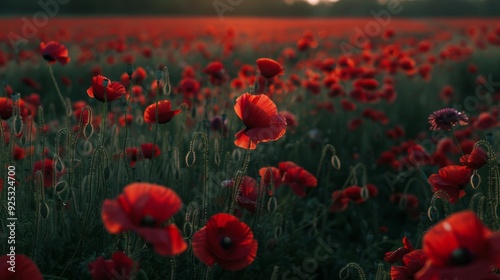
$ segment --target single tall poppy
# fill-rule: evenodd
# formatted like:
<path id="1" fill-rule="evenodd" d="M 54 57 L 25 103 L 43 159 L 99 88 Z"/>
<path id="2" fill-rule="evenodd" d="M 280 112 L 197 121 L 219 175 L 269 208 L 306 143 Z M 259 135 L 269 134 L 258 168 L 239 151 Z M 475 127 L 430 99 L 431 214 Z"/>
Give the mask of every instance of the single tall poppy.
<path id="1" fill-rule="evenodd" d="M 238 117 L 242 120 L 246 127 L 246 128 L 236 133 L 235 145 L 245 149 L 256 149 L 257 143 L 264 142 L 275 141 L 282 137 L 286 131 L 286 120 L 282 115 L 278 114 L 277 108 L 273 101 L 264 94 L 256 95 L 246 93 L 237 98 L 234 109 Z"/>
<path id="2" fill-rule="evenodd" d="M 46 44 L 42 42 L 40 45 L 40 47 L 42 54 L 43 58 L 49 62 L 50 64 L 54 64 L 58 61 L 61 65 L 65 65 L 66 64 L 70 61 L 70 59 L 68 55 L 68 49 L 63 45 L 57 42 L 53 41 L 50 42 Z"/>

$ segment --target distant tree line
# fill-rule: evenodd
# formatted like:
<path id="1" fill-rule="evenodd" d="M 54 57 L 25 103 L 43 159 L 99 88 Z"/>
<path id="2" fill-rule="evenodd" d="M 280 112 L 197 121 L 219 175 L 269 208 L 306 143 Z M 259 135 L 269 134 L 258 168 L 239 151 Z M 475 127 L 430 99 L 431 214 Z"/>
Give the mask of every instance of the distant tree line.
<path id="1" fill-rule="evenodd" d="M 0 0 L 0 15 L 15 15 L 35 13 L 42 10 L 41 5 L 49 6 L 57 2 L 59 15 L 146 15 L 144 14 L 179 16 L 191 15 L 196 16 L 218 16 L 217 11 L 225 11 L 224 16 L 307 16 L 330 17 L 354 17 L 370 16 L 370 12 L 386 8 L 376 0 L 342 0 L 336 3 L 312 6 L 304 2 L 298 1 L 290 5 L 281 0 L 103 0 Z M 409 17 L 460 16 L 495 17 L 500 16 L 500 0 L 415 0 L 413 1 L 401 1 L 402 11 L 395 16 Z M 393 2 L 398 0 L 387 0 Z"/>

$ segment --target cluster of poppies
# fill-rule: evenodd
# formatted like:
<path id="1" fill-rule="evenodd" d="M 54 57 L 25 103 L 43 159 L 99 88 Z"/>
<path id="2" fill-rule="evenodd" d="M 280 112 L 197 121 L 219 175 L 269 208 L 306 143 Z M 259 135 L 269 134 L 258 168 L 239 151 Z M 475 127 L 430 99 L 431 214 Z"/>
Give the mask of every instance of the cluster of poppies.
<path id="1" fill-rule="evenodd" d="M 110 234 L 117 234 L 127 231 L 134 231 L 153 247 L 155 252 L 164 256 L 173 256 L 181 254 L 188 249 L 188 245 L 181 232 L 170 220 L 180 209 L 182 205 L 181 199 L 172 189 L 159 185 L 147 183 L 134 183 L 125 187 L 123 193 L 113 200 L 105 200 L 102 207 L 102 218 L 104 226 Z M 193 235 L 192 244 L 193 252 L 201 261 L 210 266 L 217 264 L 226 270 L 239 270 L 251 264 L 256 256 L 258 245 L 249 226 L 233 216 L 225 213 L 220 213 L 211 217 L 205 226 Z"/>
<path id="2" fill-rule="evenodd" d="M 454 214 L 441 221 L 430 229 L 424 236 L 422 249 L 416 249 L 405 235 L 403 239 L 404 246 L 385 254 L 384 261 L 393 264 L 390 271 L 391 279 L 396 280 L 405 280 L 409 279 L 426 280 L 451 279 L 476 280 L 499 279 L 498 275 L 493 272 L 500 267 L 500 233 L 494 233 L 481 222 L 474 212 L 466 210 Z"/>

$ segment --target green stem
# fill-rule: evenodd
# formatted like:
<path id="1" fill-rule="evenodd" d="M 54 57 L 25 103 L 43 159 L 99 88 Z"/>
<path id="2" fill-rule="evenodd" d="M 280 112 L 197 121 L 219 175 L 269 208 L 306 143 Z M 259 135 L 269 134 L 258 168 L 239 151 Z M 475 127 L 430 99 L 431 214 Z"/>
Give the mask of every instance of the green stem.
<path id="1" fill-rule="evenodd" d="M 463 157 L 464 154 L 462 150 L 459 142 L 455 135 L 453 125 L 451 128 L 451 133 L 452 137 L 454 140 L 460 151 Z"/>
<path id="2" fill-rule="evenodd" d="M 101 132 L 100 130 L 101 138 L 99 144 L 99 146 L 104 146 L 105 144 L 106 123 L 107 115 L 107 98 L 106 87 L 104 90 L 104 94 L 105 100 L 103 103 L 102 107 L 101 124 Z"/>
<path id="3" fill-rule="evenodd" d="M 132 86 L 131 77 L 129 77 L 129 81 L 130 83 L 128 93 L 129 91 L 129 95 L 126 102 L 124 113 L 125 121 L 124 120 L 125 130 L 125 134 L 123 146 L 123 154 L 125 166 L 127 173 L 127 178 L 131 179 L 130 168 L 130 167 L 127 161 L 126 155 L 126 151 L 128 136 L 128 131 L 127 116 L 127 112 L 131 95 L 132 95 L 131 88 L 132 90 Z"/>
<path id="4" fill-rule="evenodd" d="M 243 162 L 243 166 L 241 170 L 237 172 L 235 183 L 233 187 L 233 191 L 230 203 L 229 214 L 233 215 L 235 210 L 237 198 L 238 194 L 239 194 L 242 183 L 242 180 L 244 175 L 247 171 L 250 159 L 251 151 L 249 148 L 246 150 L 246 154 Z"/>
<path id="5" fill-rule="evenodd" d="M 151 181 L 151 178 L 153 169 L 153 165 L 155 154 L 156 141 L 158 133 L 158 127 L 159 125 L 158 120 L 159 110 L 158 105 L 159 101 L 158 97 L 159 95 L 159 89 L 155 96 L 156 100 L 155 102 L 156 106 L 155 111 L 155 118 L 156 122 L 155 125 L 155 129 L 152 148 L 153 151 L 152 152 L 151 163 L 149 175 L 149 181 Z M 158 90 L 160 87 L 160 84 L 158 80 L 157 82 L 157 86 Z"/>
<path id="6" fill-rule="evenodd" d="M 70 117 L 72 113 L 71 106 L 68 105 L 61 92 L 55 77 L 52 66 L 53 65 L 49 64 L 49 72 L 51 76 L 53 82 L 56 89 L 56 91 L 61 101 L 63 106 L 66 110 L 66 113 L 67 117 Z"/>

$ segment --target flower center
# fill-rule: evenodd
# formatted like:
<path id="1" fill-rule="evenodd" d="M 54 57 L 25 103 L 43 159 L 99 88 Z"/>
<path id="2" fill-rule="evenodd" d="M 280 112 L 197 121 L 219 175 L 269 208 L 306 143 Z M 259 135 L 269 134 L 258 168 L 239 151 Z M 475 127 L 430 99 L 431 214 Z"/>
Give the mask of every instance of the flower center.
<path id="1" fill-rule="evenodd" d="M 43 58 L 46 60 L 51 62 L 57 60 L 50 55 L 46 54 L 47 55 L 43 55 Z"/>
<path id="2" fill-rule="evenodd" d="M 462 266 L 470 264 L 473 260 L 474 259 L 472 254 L 471 253 L 467 248 L 461 247 L 462 248 L 455 249 L 451 254 L 451 263 L 456 266 Z"/>
<path id="3" fill-rule="evenodd" d="M 141 222 L 141 226 L 148 227 L 154 227 L 156 225 L 156 221 L 155 220 L 152 216 L 146 215 L 142 218 Z"/>
<path id="4" fill-rule="evenodd" d="M 229 249 L 231 247 L 232 243 L 232 242 L 231 238 L 227 237 L 225 237 L 221 239 L 220 244 L 223 249 Z"/>

